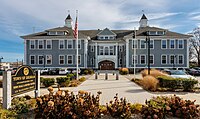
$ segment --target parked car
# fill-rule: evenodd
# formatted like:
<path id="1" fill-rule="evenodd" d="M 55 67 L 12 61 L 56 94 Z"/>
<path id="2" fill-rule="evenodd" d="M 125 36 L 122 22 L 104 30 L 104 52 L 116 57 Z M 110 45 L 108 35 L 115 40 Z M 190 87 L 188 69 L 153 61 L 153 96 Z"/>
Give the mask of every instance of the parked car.
<path id="1" fill-rule="evenodd" d="M 70 73 L 71 72 L 66 69 L 59 69 L 59 74 L 62 75 Z"/>
<path id="2" fill-rule="evenodd" d="M 48 72 L 49 75 L 58 75 L 59 73 L 59 69 L 57 68 L 51 68 L 53 69 L 49 69 Z"/>
<path id="3" fill-rule="evenodd" d="M 46 68 L 42 69 L 38 69 L 40 70 L 40 74 L 44 74 L 42 75 L 47 74 L 48 74 L 48 69 Z"/>
<path id="4" fill-rule="evenodd" d="M 196 79 L 195 77 L 188 74 L 182 70 L 169 70 L 167 71 L 166 71 L 171 77 L 176 78 L 182 78 L 193 79 L 197 80 Z"/>
<path id="5" fill-rule="evenodd" d="M 187 72 L 188 73 L 191 75 L 198 76 L 200 76 L 200 70 L 192 69 L 188 69 Z"/>

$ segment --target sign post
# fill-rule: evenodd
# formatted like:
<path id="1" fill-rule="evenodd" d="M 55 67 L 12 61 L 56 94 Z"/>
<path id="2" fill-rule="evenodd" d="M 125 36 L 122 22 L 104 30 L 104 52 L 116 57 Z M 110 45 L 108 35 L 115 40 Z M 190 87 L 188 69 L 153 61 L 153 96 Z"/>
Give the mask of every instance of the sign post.
<path id="1" fill-rule="evenodd" d="M 11 71 L 5 71 L 3 74 L 3 108 L 5 109 L 9 109 L 11 106 Z"/>

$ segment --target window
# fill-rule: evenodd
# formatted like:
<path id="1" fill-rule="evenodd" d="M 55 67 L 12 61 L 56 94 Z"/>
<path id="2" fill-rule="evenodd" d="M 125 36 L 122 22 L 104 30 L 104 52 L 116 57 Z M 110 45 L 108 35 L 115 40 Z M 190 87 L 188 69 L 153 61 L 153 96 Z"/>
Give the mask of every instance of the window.
<path id="1" fill-rule="evenodd" d="M 78 49 L 81 49 L 81 40 L 78 40 Z"/>
<path id="2" fill-rule="evenodd" d="M 79 55 L 78 58 L 78 63 L 80 66 L 81 62 L 81 55 Z"/>
<path id="3" fill-rule="evenodd" d="M 57 31 L 57 35 L 64 35 L 64 32 L 62 31 Z"/>
<path id="4" fill-rule="evenodd" d="M 73 40 L 67 40 L 67 45 L 68 47 L 66 48 L 71 49 L 73 48 Z"/>
<path id="5" fill-rule="evenodd" d="M 91 52 L 94 52 L 94 46 L 92 44 L 91 48 Z"/>
<path id="6" fill-rule="evenodd" d="M 110 46 L 110 55 L 114 55 L 114 47 L 112 46 Z"/>
<path id="7" fill-rule="evenodd" d="M 59 40 L 59 49 L 64 49 L 65 45 L 64 47 L 64 40 Z"/>
<path id="8" fill-rule="evenodd" d="M 32 55 L 30 57 L 30 64 L 35 64 L 35 57 L 36 56 Z"/>
<path id="9" fill-rule="evenodd" d="M 149 35 L 156 35 L 157 34 L 156 31 L 149 31 Z"/>
<path id="10" fill-rule="evenodd" d="M 61 65 L 65 64 L 65 56 L 64 55 L 60 55 L 59 58 L 59 64 Z"/>
<path id="11" fill-rule="evenodd" d="M 34 40 L 30 40 L 30 49 L 35 49 L 35 41 Z"/>
<path id="12" fill-rule="evenodd" d="M 46 49 L 51 49 L 52 47 L 52 41 L 50 40 L 46 40 Z"/>
<path id="13" fill-rule="evenodd" d="M 108 39 L 107 35 L 106 37 L 105 35 L 105 39 Z"/>
<path id="14" fill-rule="evenodd" d="M 183 64 L 183 55 L 178 55 L 178 64 Z"/>
<path id="15" fill-rule="evenodd" d="M 110 39 L 114 39 L 114 37 L 112 36 L 110 36 Z"/>
<path id="16" fill-rule="evenodd" d="M 119 65 L 122 65 L 122 58 L 120 58 L 119 61 Z"/>
<path id="17" fill-rule="evenodd" d="M 150 40 L 150 48 L 153 49 L 154 49 L 154 40 Z"/>
<path id="18" fill-rule="evenodd" d="M 91 65 L 94 65 L 94 58 L 91 58 Z"/>
<path id="19" fill-rule="evenodd" d="M 67 64 L 73 64 L 73 59 L 72 55 L 68 55 L 67 58 Z"/>
<path id="20" fill-rule="evenodd" d="M 132 41 L 132 48 L 137 48 L 138 45 L 136 44 L 138 43 L 137 40 L 137 39 L 133 40 Z"/>
<path id="21" fill-rule="evenodd" d="M 46 63 L 47 65 L 51 65 L 52 63 L 52 55 L 46 55 Z"/>
<path id="22" fill-rule="evenodd" d="M 103 52 L 103 48 L 104 50 L 103 46 L 100 46 L 100 55 L 101 55 L 105 54 Z"/>
<path id="23" fill-rule="evenodd" d="M 38 63 L 39 65 L 44 64 L 44 56 L 40 55 L 38 57 Z"/>
<path id="24" fill-rule="evenodd" d="M 175 49 L 175 40 L 170 40 L 170 47 L 171 49 Z"/>
<path id="25" fill-rule="evenodd" d="M 146 56 L 145 55 L 141 55 L 140 58 L 140 64 L 146 64 Z"/>
<path id="26" fill-rule="evenodd" d="M 109 55 L 109 48 L 107 47 L 105 47 L 105 55 Z"/>
<path id="27" fill-rule="evenodd" d="M 101 36 L 100 39 L 104 39 L 105 38 Z"/>
<path id="28" fill-rule="evenodd" d="M 140 47 L 141 49 L 145 49 L 146 47 L 146 45 L 145 40 L 140 40 Z"/>
<path id="29" fill-rule="evenodd" d="M 167 64 L 167 55 L 162 55 L 161 58 L 162 62 L 161 60 L 161 64 Z"/>
<path id="30" fill-rule="evenodd" d="M 38 49 L 43 49 L 44 47 L 44 41 L 42 40 L 38 40 Z"/>
<path id="31" fill-rule="evenodd" d="M 150 64 L 154 64 L 154 55 L 150 55 Z"/>
<path id="32" fill-rule="evenodd" d="M 175 56 L 174 55 L 170 55 L 170 64 L 175 64 Z"/>
<path id="33" fill-rule="evenodd" d="M 56 32 L 55 31 L 51 31 L 50 30 L 49 35 L 56 35 Z"/>
<path id="34" fill-rule="evenodd" d="M 161 39 L 161 48 L 163 49 L 167 49 L 167 40 L 163 39 L 162 41 Z"/>
<path id="35" fill-rule="evenodd" d="M 136 65 L 138 63 L 138 59 L 137 55 L 132 55 L 132 64 L 134 64 L 134 61 Z"/>
<path id="36" fill-rule="evenodd" d="M 119 46 L 119 51 L 122 52 L 123 50 L 123 46 Z"/>
<path id="37" fill-rule="evenodd" d="M 183 49 L 183 40 L 178 40 L 178 49 Z"/>
<path id="38" fill-rule="evenodd" d="M 164 35 L 164 31 L 157 31 L 157 35 Z"/>

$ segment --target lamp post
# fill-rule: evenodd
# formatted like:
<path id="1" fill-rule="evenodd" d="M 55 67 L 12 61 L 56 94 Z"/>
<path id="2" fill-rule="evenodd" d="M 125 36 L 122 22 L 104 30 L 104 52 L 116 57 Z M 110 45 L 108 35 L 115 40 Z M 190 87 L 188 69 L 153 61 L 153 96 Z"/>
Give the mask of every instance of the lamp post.
<path id="1" fill-rule="evenodd" d="M 147 49 L 148 47 L 147 51 L 148 65 L 148 75 L 150 75 L 150 42 L 149 31 L 146 31 L 146 37 Z"/>
<path id="2" fill-rule="evenodd" d="M 1 64 L 2 66 L 1 62 L 3 58 L 1 55 L 0 62 L 0 71 L 1 69 Z"/>

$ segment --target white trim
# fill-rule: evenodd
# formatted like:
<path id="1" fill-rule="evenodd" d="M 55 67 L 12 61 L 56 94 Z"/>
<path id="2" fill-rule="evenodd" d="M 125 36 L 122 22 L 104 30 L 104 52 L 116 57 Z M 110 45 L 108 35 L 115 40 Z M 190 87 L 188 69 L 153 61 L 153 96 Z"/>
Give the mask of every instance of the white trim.
<path id="1" fill-rule="evenodd" d="M 94 45 L 90 45 L 90 49 L 91 47 L 90 51 L 93 52 L 94 52 Z"/>
<path id="2" fill-rule="evenodd" d="M 167 60 L 168 61 L 167 59 L 167 55 L 166 54 L 162 54 L 161 57 L 161 65 L 166 65 L 168 64 Z M 162 60 L 162 56 L 166 56 L 166 57 L 165 61 L 166 59 L 166 63 L 164 64 L 163 64 Z"/>
<path id="3" fill-rule="evenodd" d="M 140 60 L 140 64 L 145 65 L 146 63 L 146 55 L 144 54 L 140 54 Z M 143 59 L 141 57 L 144 56 L 145 58 L 144 57 L 145 63 L 141 63 L 141 59 Z"/>
<path id="4" fill-rule="evenodd" d="M 153 63 L 150 63 L 150 65 L 154 65 L 154 54 L 150 54 L 150 57 L 153 56 Z"/>
<path id="5" fill-rule="evenodd" d="M 21 62 L 26 65 L 27 63 L 28 65 L 27 60 L 27 48 L 28 50 L 27 46 L 27 42 L 28 41 L 24 40 L 24 62 Z"/>
<path id="6" fill-rule="evenodd" d="M 170 65 L 177 64 L 175 61 L 175 55 L 174 54 L 170 54 L 169 57 L 169 63 Z M 171 56 L 174 56 L 174 63 L 171 62 Z"/>
<path id="7" fill-rule="evenodd" d="M 132 39 L 132 49 L 134 49 L 134 48 L 133 45 L 134 47 L 133 41 L 136 45 L 135 49 L 139 48 L 138 47 L 138 40 L 136 39 Z"/>
<path id="8" fill-rule="evenodd" d="M 35 48 L 36 50 L 36 44 L 35 40 L 31 40 L 29 40 L 29 50 L 34 50 Z M 33 41 L 34 43 L 34 48 L 32 49 L 31 46 L 31 42 Z M 25 39 L 25 41 L 26 41 L 26 40 Z"/>
<path id="9" fill-rule="evenodd" d="M 73 46 L 73 41 L 75 40 L 69 39 L 71 40 L 67 40 L 67 44 L 67 49 L 71 49 L 75 48 Z M 69 46 L 69 42 L 70 42 L 72 47 L 70 48 L 68 46 Z"/>
<path id="10" fill-rule="evenodd" d="M 65 55 L 59 55 L 59 61 L 59 65 L 65 65 Z M 60 64 L 61 57 L 60 59 L 60 57 L 63 56 L 64 57 L 63 61 L 64 60 L 63 64 Z"/>
<path id="11" fill-rule="evenodd" d="M 59 41 L 59 45 L 58 46 L 59 50 L 61 50 L 65 49 L 65 40 L 61 39 L 63 40 L 60 40 Z M 63 48 L 60 48 L 61 42 L 62 41 L 63 43 Z"/>
<path id="12" fill-rule="evenodd" d="M 146 49 L 146 46 L 145 39 L 140 39 L 140 49 Z M 144 41 L 144 48 L 141 47 L 142 41 Z"/>
<path id="13" fill-rule="evenodd" d="M 129 39 L 126 39 L 126 66 L 128 69 L 129 65 Z"/>
<path id="14" fill-rule="evenodd" d="M 182 39 L 178 39 L 177 42 L 178 42 L 177 49 L 184 49 L 184 40 Z M 179 41 L 182 41 L 182 48 L 179 47 L 179 43 L 180 45 Z"/>
<path id="15" fill-rule="evenodd" d="M 31 65 L 35 65 L 36 63 L 36 55 L 30 55 L 29 58 L 29 64 Z M 31 64 L 31 56 L 34 56 L 34 64 Z"/>
<path id="16" fill-rule="evenodd" d="M 52 40 L 46 40 L 46 49 L 49 50 L 53 49 L 52 48 Z M 47 42 L 51 42 L 50 43 L 51 48 L 48 48 L 47 46 L 48 46 Z"/>
<path id="17" fill-rule="evenodd" d="M 132 55 L 132 64 L 134 64 L 133 59 L 134 61 L 134 56 L 137 57 L 135 58 L 137 62 L 134 63 L 137 64 L 138 64 L 138 55 Z"/>
<path id="18" fill-rule="evenodd" d="M 174 39 L 170 39 L 169 42 L 169 49 L 176 49 L 176 40 Z M 171 41 L 174 41 L 174 48 L 171 47 Z"/>
<path id="19" fill-rule="evenodd" d="M 38 40 L 38 48 L 36 49 L 40 50 L 44 49 L 44 40 L 40 40 Z M 40 43 L 39 42 L 41 41 L 42 43 L 42 48 L 39 48 Z"/>
<path id="20" fill-rule="evenodd" d="M 98 46 L 96 42 L 95 45 L 95 56 L 96 60 L 95 61 L 95 68 L 98 68 L 98 63 L 97 50 L 97 46 Z"/>
<path id="21" fill-rule="evenodd" d="M 189 40 L 190 39 L 186 40 L 187 45 L 186 49 L 187 47 L 187 55 L 186 53 L 187 61 L 187 68 L 189 68 Z"/>
<path id="22" fill-rule="evenodd" d="M 45 62 L 43 58 L 42 59 L 42 64 L 39 64 L 40 59 L 39 58 L 40 56 L 45 57 L 43 55 L 39 55 L 37 56 L 38 62 L 37 64 L 40 65 L 44 65 L 44 61 Z"/>
<path id="23" fill-rule="evenodd" d="M 46 58 L 46 65 L 51 65 L 52 65 L 53 59 L 52 55 L 47 54 L 45 58 Z M 51 63 L 49 64 L 47 62 L 47 57 L 50 56 L 51 58 Z"/>
<path id="24" fill-rule="evenodd" d="M 161 45 L 161 49 L 167 49 L 167 41 L 169 40 L 165 39 L 161 39 Z M 163 48 L 162 45 L 163 47 L 163 42 L 162 41 L 165 41 L 166 43 L 166 48 Z"/>
<path id="25" fill-rule="evenodd" d="M 151 45 L 151 41 L 153 41 L 153 48 L 149 48 L 152 49 L 154 49 L 154 39 L 151 39 L 150 42 L 150 47 Z"/>
<path id="26" fill-rule="evenodd" d="M 67 56 L 67 64 L 69 65 L 73 65 L 73 55 L 68 55 Z M 72 57 L 71 61 L 72 59 L 72 63 L 70 64 L 68 63 L 69 57 L 70 56 Z"/>
<path id="27" fill-rule="evenodd" d="M 178 58 L 177 64 L 182 65 L 184 64 L 184 56 L 185 55 L 181 54 L 176 55 L 178 56 L 177 60 Z M 182 56 L 182 63 L 179 63 L 179 56 Z"/>

